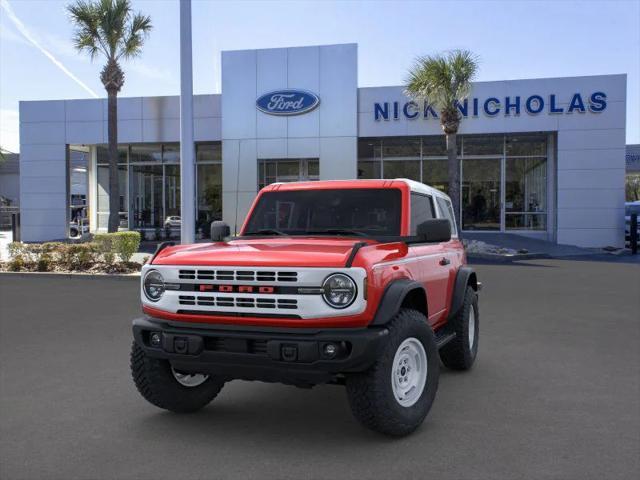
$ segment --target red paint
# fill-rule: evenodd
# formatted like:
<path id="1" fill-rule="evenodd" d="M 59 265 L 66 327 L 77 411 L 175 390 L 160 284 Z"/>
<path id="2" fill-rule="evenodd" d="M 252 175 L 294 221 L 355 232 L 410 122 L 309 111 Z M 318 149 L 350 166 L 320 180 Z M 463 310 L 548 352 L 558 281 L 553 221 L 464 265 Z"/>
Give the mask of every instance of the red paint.
<path id="1" fill-rule="evenodd" d="M 401 242 L 380 244 L 373 240 L 364 240 L 368 245 L 360 249 L 352 266 L 364 268 L 367 272 L 367 308 L 360 315 L 340 316 L 338 311 L 335 316 L 316 319 L 295 319 L 175 314 L 144 306 L 144 311 L 152 316 L 164 319 L 184 322 L 295 327 L 363 327 L 369 324 L 373 318 L 385 288 L 391 281 L 402 278 L 411 279 L 423 284 L 427 292 L 429 323 L 436 329 L 446 321 L 451 301 L 456 272 L 466 261 L 462 243 L 456 238 L 446 243 L 440 244 L 408 244 Z M 160 252 L 152 263 L 159 265 L 278 267 L 344 267 L 355 242 L 363 240 L 358 238 L 330 237 L 279 237 L 256 239 L 246 239 L 215 243 L 168 247 Z M 359 180 L 355 181 L 331 181 L 270 185 L 261 191 L 250 210 L 249 217 L 261 195 L 267 192 L 279 190 L 314 190 L 348 188 L 396 188 L 402 191 L 402 208 L 401 235 L 409 235 L 410 188 L 405 182 L 390 180 Z M 261 286 L 258 293 L 273 293 L 273 287 Z M 232 292 L 234 287 L 222 285 L 218 291 Z M 447 265 L 440 265 L 443 257 L 451 262 Z M 241 232 L 246 228 L 246 221 Z"/>

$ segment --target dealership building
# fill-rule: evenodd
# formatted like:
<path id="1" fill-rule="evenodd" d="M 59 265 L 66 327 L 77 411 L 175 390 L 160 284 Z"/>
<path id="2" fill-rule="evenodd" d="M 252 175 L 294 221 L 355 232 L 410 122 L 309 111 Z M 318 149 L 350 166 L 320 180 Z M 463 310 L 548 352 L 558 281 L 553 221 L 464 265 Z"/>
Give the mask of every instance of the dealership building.
<path id="1" fill-rule="evenodd" d="M 370 178 L 411 178 L 447 191 L 447 169 L 445 141 L 436 112 L 428 103 L 407 98 L 402 86 L 358 88 L 357 44 L 334 45 L 222 52 L 222 94 L 196 95 L 193 99 L 195 147 L 195 194 L 192 205 L 180 205 L 179 96 L 119 98 L 118 105 L 120 208 L 121 228 L 144 231 L 148 238 L 164 234 L 167 218 L 194 215 L 198 238 L 206 237 L 210 221 L 222 219 L 237 231 L 259 188 L 269 183 L 308 180 Z M 476 82 L 468 99 L 458 106 L 462 117 L 458 146 L 461 168 L 461 215 L 463 231 L 512 233 L 578 246 L 623 246 L 624 214 L 626 74 L 616 75 Z M 70 168 L 73 159 L 83 155 L 87 162 L 87 212 L 92 232 L 106 229 L 108 214 L 107 99 L 82 99 L 20 102 L 20 186 L 21 234 L 24 242 L 66 238 L 71 215 Z"/>

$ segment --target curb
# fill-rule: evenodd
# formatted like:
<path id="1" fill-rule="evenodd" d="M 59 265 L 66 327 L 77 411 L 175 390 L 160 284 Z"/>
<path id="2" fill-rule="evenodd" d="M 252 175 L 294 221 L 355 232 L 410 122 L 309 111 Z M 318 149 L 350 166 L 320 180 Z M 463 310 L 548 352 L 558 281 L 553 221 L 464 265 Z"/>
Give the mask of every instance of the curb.
<path id="1" fill-rule="evenodd" d="M 477 260 L 490 261 L 496 263 L 509 263 L 519 261 L 546 259 L 554 258 L 550 255 L 545 253 L 511 254 L 512 255 L 505 254 L 477 253 L 467 253 L 467 258 L 470 260 Z"/>
<path id="2" fill-rule="evenodd" d="M 117 274 L 99 273 L 84 273 L 80 272 L 76 273 L 60 272 L 12 272 L 0 271 L 0 277 L 4 276 L 22 278 L 34 277 L 55 278 L 65 278 L 89 280 L 100 280 L 104 279 L 123 280 L 129 280 L 133 279 L 137 280 L 141 277 L 139 272 L 129 274 L 115 273 Z"/>

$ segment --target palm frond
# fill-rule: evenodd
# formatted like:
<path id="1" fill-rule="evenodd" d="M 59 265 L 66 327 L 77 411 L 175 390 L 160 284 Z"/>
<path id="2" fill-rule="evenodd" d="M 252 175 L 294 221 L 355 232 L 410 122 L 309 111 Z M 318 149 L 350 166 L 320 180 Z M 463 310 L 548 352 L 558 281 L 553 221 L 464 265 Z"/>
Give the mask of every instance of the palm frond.
<path id="1" fill-rule="evenodd" d="M 418 57 L 409 71 L 405 83 L 405 91 L 408 96 L 418 99 L 426 100 L 440 111 L 447 110 L 455 107 L 456 102 L 460 102 L 466 98 L 470 91 L 472 81 L 475 77 L 478 67 L 478 58 L 466 50 L 454 50 L 443 54 Z"/>
<path id="2" fill-rule="evenodd" d="M 117 58 L 123 57 L 123 58 L 128 59 L 132 58 L 140 54 L 144 40 L 148 35 L 152 28 L 151 20 L 150 17 L 137 13 L 129 22 L 127 35 L 123 39 L 122 44 L 118 53 Z"/>
<path id="3" fill-rule="evenodd" d="M 129 59 L 140 54 L 145 40 L 152 28 L 150 16 L 132 12 L 130 0 L 75 0 L 75 2 L 67 7 L 68 12 L 75 29 L 72 39 L 75 48 L 89 54 L 93 59 L 100 54 L 104 55 L 108 61 L 116 61 L 121 58 Z"/>

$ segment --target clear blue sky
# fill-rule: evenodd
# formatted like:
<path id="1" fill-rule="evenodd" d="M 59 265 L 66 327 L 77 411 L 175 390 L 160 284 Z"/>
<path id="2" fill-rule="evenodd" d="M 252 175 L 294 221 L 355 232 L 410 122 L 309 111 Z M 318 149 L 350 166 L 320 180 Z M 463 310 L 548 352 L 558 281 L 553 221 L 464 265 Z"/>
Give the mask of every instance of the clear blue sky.
<path id="1" fill-rule="evenodd" d="M 271 2 L 193 0 L 194 93 L 220 92 L 220 50 L 230 50 L 355 42 L 359 44 L 359 86 L 400 85 L 414 56 L 456 48 L 469 48 L 481 58 L 480 80 L 490 80 L 623 73 L 628 74 L 627 143 L 640 143 L 640 1 L 549 1 L 393 2 L 371 1 Z M 75 52 L 70 43 L 72 28 L 63 9 L 68 1 L 44 0 L 0 0 L 0 4 L 7 3 L 14 16 L 0 7 L 0 144 L 11 150 L 18 150 L 18 100 L 81 98 L 92 96 L 80 83 L 101 96 L 105 94 L 99 80 L 100 61 L 92 64 L 88 58 Z M 133 0 L 134 8 L 151 16 L 154 27 L 141 59 L 125 64 L 126 80 L 122 96 L 170 95 L 179 93 L 178 0 Z M 14 22 L 17 17 L 30 37 L 43 47 L 66 69 L 66 73 L 26 38 Z"/>

